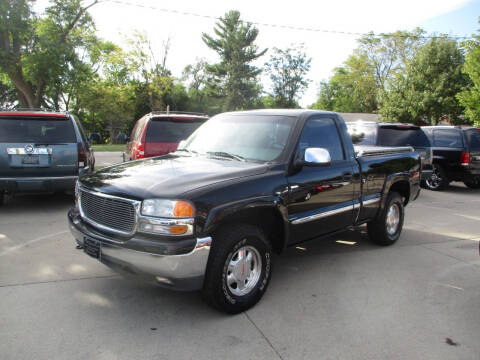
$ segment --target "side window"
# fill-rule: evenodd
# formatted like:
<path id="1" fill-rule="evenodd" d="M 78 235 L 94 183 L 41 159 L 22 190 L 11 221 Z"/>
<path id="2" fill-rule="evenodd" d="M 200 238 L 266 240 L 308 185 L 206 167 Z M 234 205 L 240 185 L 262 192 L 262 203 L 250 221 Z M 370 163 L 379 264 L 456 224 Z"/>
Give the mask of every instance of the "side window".
<path id="1" fill-rule="evenodd" d="M 74 120 L 76 124 L 80 133 L 81 138 L 83 143 L 87 144 L 89 143 L 88 138 L 86 135 L 82 125 L 80 121 L 77 116 L 72 116 L 73 118 L 73 122 Z"/>
<path id="2" fill-rule="evenodd" d="M 463 148 L 463 144 L 460 132 L 456 130 L 437 129 L 433 131 L 434 135 L 434 146 L 443 147 Z"/>
<path id="3" fill-rule="evenodd" d="M 343 146 L 340 140 L 339 134 L 336 126 L 334 120 L 327 118 L 323 118 L 321 119 L 316 119 L 308 120 L 303 129 L 299 144 L 300 150 L 300 155 L 303 159 L 304 153 L 306 148 L 324 148 L 330 151 L 332 161 L 339 161 L 344 160 Z"/>
<path id="4" fill-rule="evenodd" d="M 143 119 L 139 121 L 136 128 L 136 131 L 134 140 L 137 142 L 140 140 L 140 135 L 142 131 L 145 120 L 143 120 Z"/>

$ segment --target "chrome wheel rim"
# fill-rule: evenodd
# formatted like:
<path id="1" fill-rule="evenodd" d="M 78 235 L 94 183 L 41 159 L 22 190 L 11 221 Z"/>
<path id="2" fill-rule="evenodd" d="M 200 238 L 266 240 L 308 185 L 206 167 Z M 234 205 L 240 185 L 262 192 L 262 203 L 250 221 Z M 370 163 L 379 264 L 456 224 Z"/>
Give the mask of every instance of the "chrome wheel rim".
<path id="1" fill-rule="evenodd" d="M 387 231 L 390 235 L 393 235 L 397 232 L 400 221 L 400 209 L 398 205 L 399 204 L 392 204 L 388 210 L 386 221 L 386 225 Z"/>
<path id="2" fill-rule="evenodd" d="M 438 167 L 434 165 L 432 170 L 433 170 L 432 174 L 426 181 L 427 186 L 434 189 L 438 188 L 441 184 L 443 180 L 443 178 L 442 178 Z"/>
<path id="3" fill-rule="evenodd" d="M 225 280 L 229 290 L 234 295 L 239 296 L 243 296 L 251 292 L 252 290 L 257 284 L 260 278 L 262 267 L 262 259 L 258 250 L 251 246 L 243 246 L 234 252 L 227 260 L 227 270 L 225 274 Z"/>

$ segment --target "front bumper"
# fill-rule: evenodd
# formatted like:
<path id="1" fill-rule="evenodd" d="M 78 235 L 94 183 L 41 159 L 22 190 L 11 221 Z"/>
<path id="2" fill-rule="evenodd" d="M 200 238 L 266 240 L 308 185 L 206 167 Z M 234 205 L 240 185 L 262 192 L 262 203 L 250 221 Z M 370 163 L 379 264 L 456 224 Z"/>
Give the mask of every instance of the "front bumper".
<path id="1" fill-rule="evenodd" d="M 72 209 L 68 214 L 69 228 L 78 245 L 83 246 L 85 238 L 92 239 L 100 245 L 100 255 L 98 260 L 115 270 L 126 275 L 133 275 L 147 281 L 166 287 L 178 290 L 197 290 L 202 288 L 212 239 L 209 237 L 192 239 L 195 243 L 193 249 L 183 254 L 162 254 L 155 249 L 166 248 L 152 239 L 150 244 L 144 244 L 148 241 L 133 238 L 122 242 L 93 231 L 89 225 L 83 221 L 79 214 Z M 131 249 L 129 242 L 136 243 L 142 243 L 142 248 L 149 251 Z"/>
<path id="2" fill-rule="evenodd" d="M 60 177 L 0 177 L 0 191 L 5 191 L 11 193 L 45 192 L 49 192 L 69 190 L 73 190 L 75 186 L 78 176 L 62 176 Z"/>

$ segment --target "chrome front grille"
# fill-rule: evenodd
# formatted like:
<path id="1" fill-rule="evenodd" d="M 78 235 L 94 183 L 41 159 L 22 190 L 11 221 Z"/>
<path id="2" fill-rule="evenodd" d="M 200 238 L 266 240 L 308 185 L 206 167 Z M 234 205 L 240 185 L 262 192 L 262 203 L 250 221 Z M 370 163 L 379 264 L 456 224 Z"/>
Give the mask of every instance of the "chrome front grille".
<path id="1" fill-rule="evenodd" d="M 131 235 L 134 231 L 136 223 L 136 211 L 134 203 L 132 201 L 98 193 L 90 192 L 80 188 L 80 204 L 82 217 L 83 217 L 93 225 L 104 229 Z"/>

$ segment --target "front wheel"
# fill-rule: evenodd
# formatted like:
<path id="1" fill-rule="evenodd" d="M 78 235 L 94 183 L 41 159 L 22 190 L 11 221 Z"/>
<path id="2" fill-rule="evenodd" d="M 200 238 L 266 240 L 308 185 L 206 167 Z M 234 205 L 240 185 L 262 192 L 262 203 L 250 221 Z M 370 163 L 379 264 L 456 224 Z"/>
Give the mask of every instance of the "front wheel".
<path id="1" fill-rule="evenodd" d="M 435 164 L 431 166 L 433 171 L 431 176 L 425 180 L 425 184 L 427 189 L 437 191 L 443 190 L 447 187 L 449 182 L 446 174 L 443 168 L 439 165 Z"/>
<path id="2" fill-rule="evenodd" d="M 376 219 L 367 223 L 367 229 L 371 241 L 379 245 L 386 246 L 391 245 L 397 241 L 400 236 L 403 227 L 404 217 L 404 208 L 401 195 L 396 192 L 391 192 L 389 194 L 384 208 Z"/>
<path id="3" fill-rule="evenodd" d="M 468 188 L 475 189 L 479 189 L 480 187 L 480 177 L 476 177 L 471 180 L 467 181 L 464 181 L 464 183 Z"/>
<path id="4" fill-rule="evenodd" d="M 247 310 L 256 304 L 261 298 L 266 290 L 270 279 L 272 268 L 272 251 L 271 246 L 260 229 L 254 226 L 238 224 L 222 228 L 215 234 L 212 248 L 210 254 L 202 293 L 205 301 L 210 305 L 223 312 L 234 314 Z"/>

